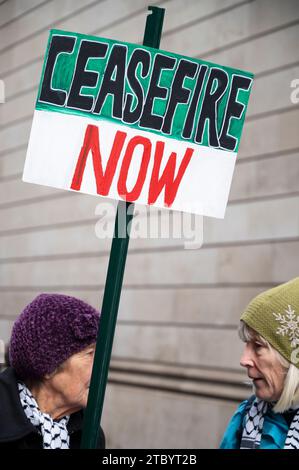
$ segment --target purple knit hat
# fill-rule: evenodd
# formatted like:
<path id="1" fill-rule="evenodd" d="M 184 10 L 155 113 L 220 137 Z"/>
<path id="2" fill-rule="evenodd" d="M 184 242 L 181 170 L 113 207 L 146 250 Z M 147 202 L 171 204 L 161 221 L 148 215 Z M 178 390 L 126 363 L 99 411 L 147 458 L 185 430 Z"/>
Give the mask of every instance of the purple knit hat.
<path id="1" fill-rule="evenodd" d="M 81 300 L 70 296 L 44 293 L 36 297 L 22 312 L 15 322 L 13 327 L 9 350 L 10 362 L 19 377 L 23 379 L 33 378 L 38 379 L 52 372 L 68 358 L 96 341 L 99 321 L 99 312 L 95 309 Z"/>

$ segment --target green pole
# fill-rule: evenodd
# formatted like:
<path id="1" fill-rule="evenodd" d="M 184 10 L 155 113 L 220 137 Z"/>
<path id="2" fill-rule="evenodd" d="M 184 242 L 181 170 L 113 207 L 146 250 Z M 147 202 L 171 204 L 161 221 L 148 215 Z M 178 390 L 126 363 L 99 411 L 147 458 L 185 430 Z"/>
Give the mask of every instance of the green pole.
<path id="1" fill-rule="evenodd" d="M 134 210 L 134 204 L 123 201 L 119 201 L 118 206 L 112 243 L 106 280 L 98 335 L 87 406 L 84 415 L 83 433 L 81 444 L 81 448 L 86 449 L 92 449 L 97 448 L 97 444 L 99 440 L 100 426 L 110 361 L 116 324 L 123 279 L 128 247 L 130 235 L 128 229 L 128 225 L 132 219 Z M 147 16 L 143 45 L 155 48 L 159 48 L 165 10 L 158 7 L 150 6 L 147 8 L 153 12 Z"/>

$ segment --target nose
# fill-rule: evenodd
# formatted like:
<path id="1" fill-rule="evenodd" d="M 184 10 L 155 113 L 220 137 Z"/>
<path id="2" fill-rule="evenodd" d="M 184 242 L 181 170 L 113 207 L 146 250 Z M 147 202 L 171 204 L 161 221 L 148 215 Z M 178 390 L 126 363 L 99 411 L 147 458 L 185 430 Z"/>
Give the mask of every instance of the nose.
<path id="1" fill-rule="evenodd" d="M 246 342 L 246 344 L 244 348 L 243 353 L 240 360 L 240 365 L 243 367 L 252 367 L 254 366 L 254 362 L 253 360 L 251 351 L 249 346 Z"/>

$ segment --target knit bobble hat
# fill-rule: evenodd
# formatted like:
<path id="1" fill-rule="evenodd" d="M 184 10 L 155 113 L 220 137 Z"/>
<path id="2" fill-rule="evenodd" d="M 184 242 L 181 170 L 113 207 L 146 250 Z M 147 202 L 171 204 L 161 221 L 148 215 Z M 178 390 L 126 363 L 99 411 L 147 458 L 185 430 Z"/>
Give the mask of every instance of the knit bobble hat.
<path id="1" fill-rule="evenodd" d="M 281 355 L 291 363 L 299 367 L 299 277 L 260 294 L 251 301 L 241 316 L 241 320 L 267 340 Z"/>
<path id="2" fill-rule="evenodd" d="M 96 341 L 99 321 L 99 312 L 95 309 L 81 300 L 67 295 L 49 294 L 44 293 L 36 297 L 22 312 L 15 322 L 12 331 L 9 352 L 11 365 L 21 379 L 39 379 L 52 372 L 68 358 Z"/>

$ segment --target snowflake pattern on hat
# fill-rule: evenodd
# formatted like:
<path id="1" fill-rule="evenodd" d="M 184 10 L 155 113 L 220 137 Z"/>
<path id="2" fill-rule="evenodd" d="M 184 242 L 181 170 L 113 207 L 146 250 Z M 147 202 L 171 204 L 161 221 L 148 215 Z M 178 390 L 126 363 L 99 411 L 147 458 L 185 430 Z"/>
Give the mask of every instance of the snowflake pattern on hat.
<path id="1" fill-rule="evenodd" d="M 299 316 L 296 314 L 294 309 L 292 309 L 291 305 L 288 305 L 288 309 L 284 310 L 286 315 L 279 313 L 273 313 L 275 318 L 280 324 L 276 331 L 277 335 L 287 336 L 291 342 L 291 347 L 294 348 L 299 345 Z"/>

